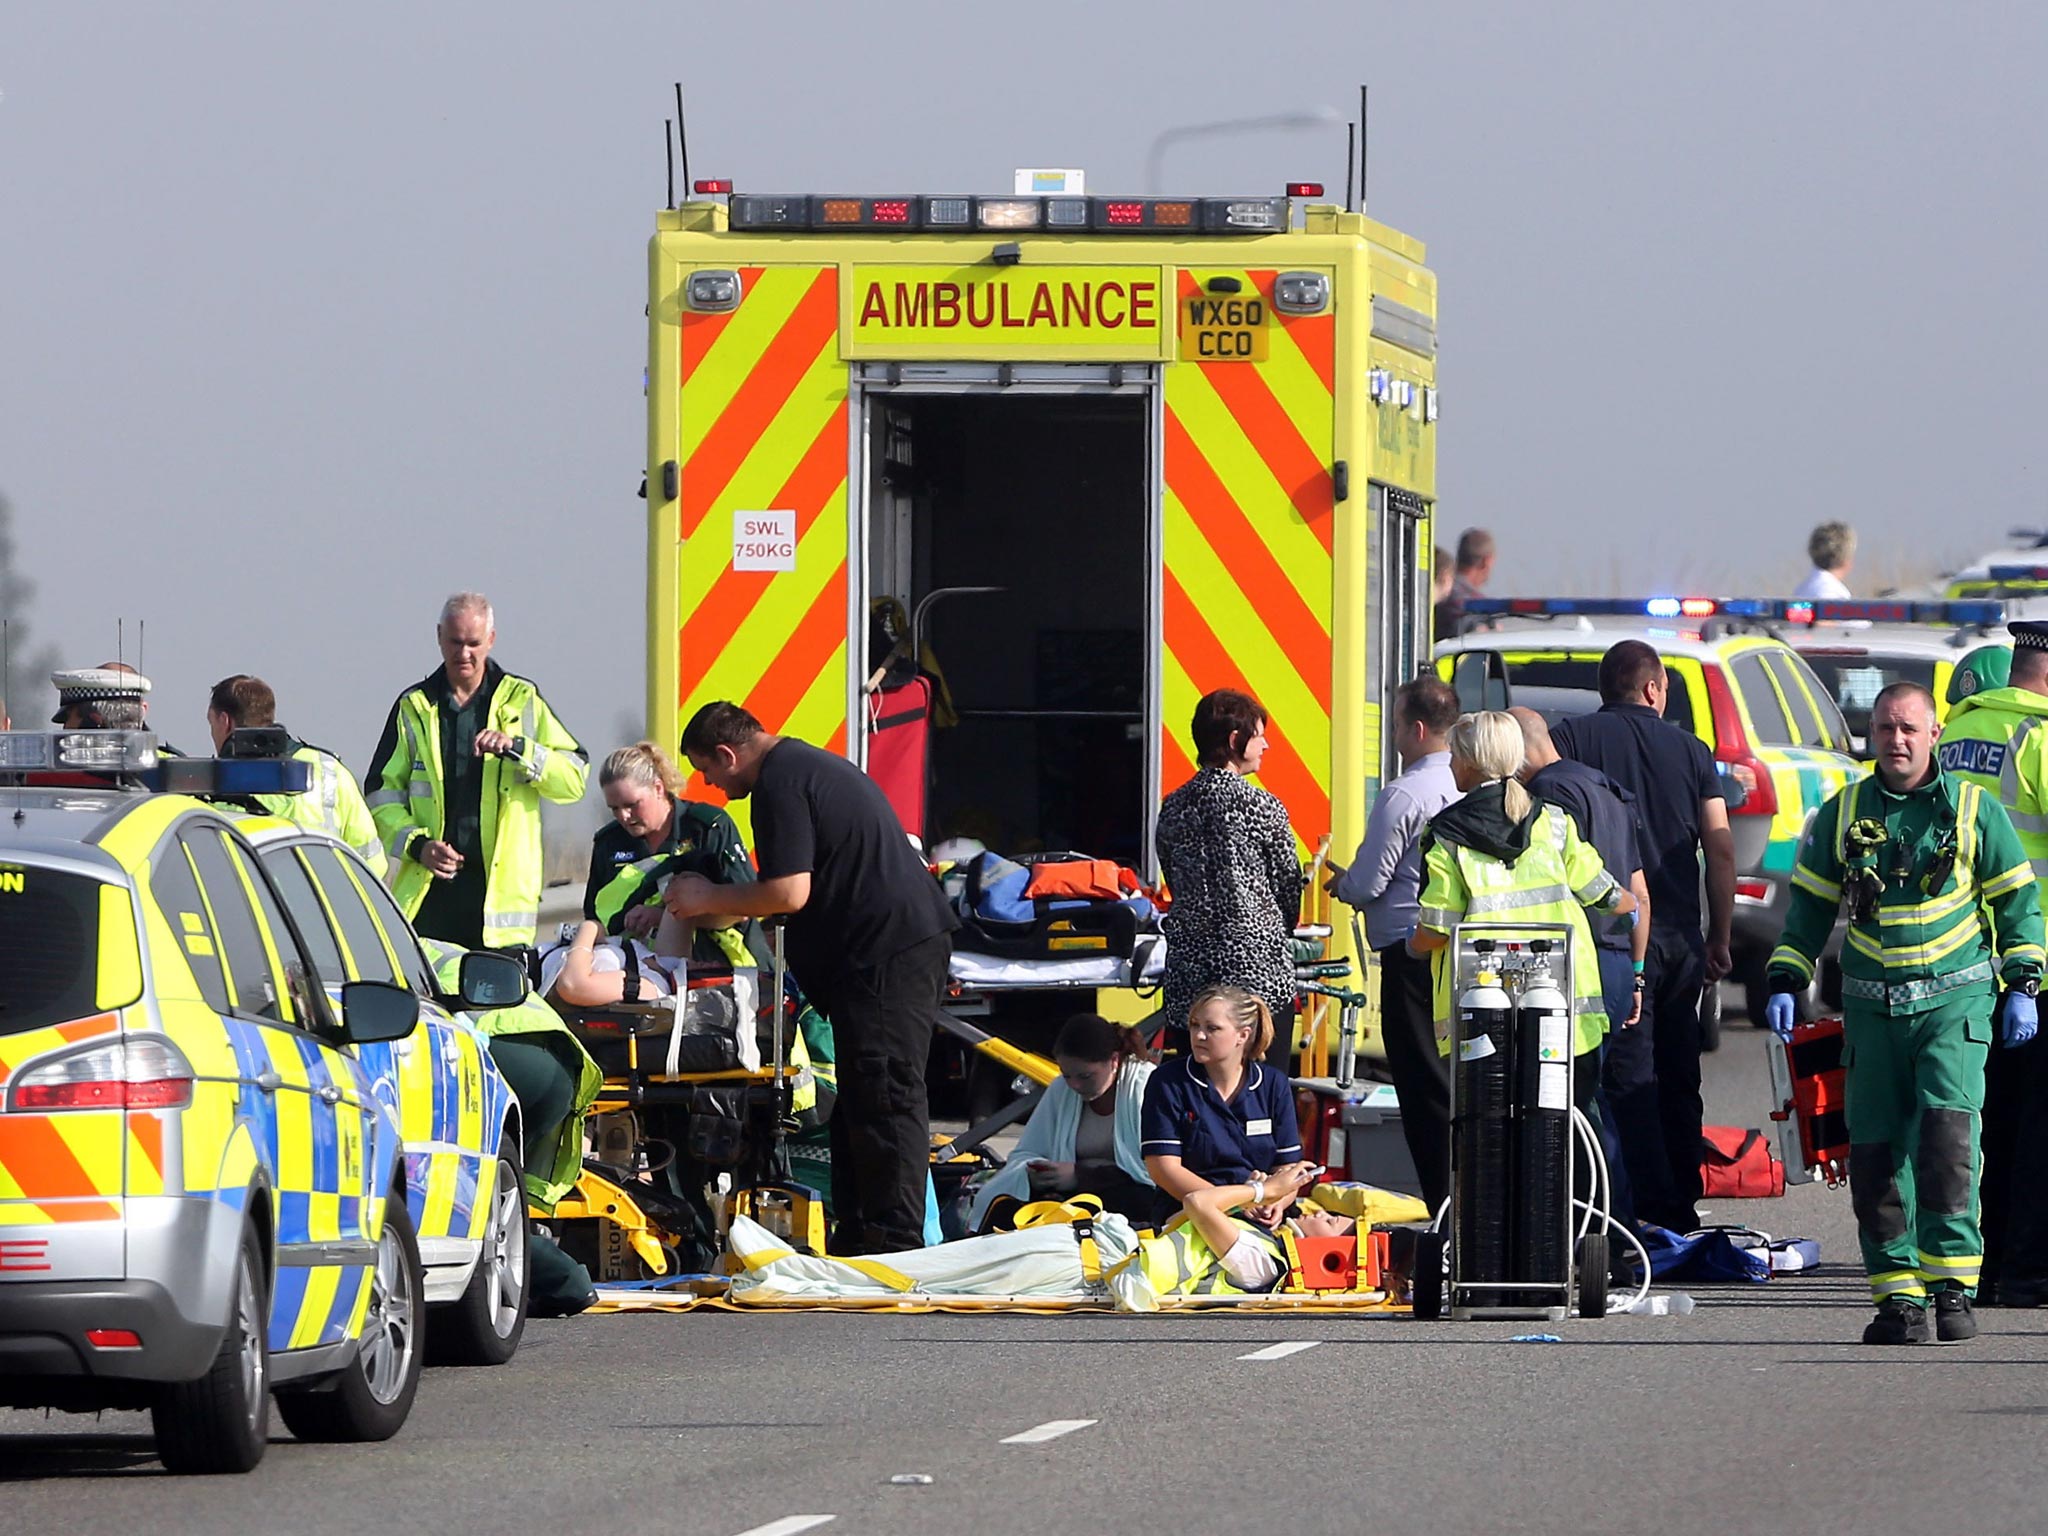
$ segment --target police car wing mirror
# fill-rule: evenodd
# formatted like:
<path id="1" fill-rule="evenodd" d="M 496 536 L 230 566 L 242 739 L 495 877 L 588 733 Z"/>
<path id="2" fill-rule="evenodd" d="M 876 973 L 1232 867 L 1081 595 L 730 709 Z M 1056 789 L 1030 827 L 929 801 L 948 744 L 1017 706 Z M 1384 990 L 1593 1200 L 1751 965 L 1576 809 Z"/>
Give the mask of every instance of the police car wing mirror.
<path id="1" fill-rule="evenodd" d="M 464 1008 L 485 1011 L 517 1006 L 528 994 L 530 983 L 525 965 L 515 956 L 485 951 L 472 951 L 463 956 L 459 969 L 458 994 Z"/>
<path id="2" fill-rule="evenodd" d="M 342 1034 L 350 1044 L 367 1044 L 397 1041 L 411 1034 L 420 1017 L 419 1000 L 410 989 L 388 982 L 360 980 L 345 983 L 342 989 Z"/>

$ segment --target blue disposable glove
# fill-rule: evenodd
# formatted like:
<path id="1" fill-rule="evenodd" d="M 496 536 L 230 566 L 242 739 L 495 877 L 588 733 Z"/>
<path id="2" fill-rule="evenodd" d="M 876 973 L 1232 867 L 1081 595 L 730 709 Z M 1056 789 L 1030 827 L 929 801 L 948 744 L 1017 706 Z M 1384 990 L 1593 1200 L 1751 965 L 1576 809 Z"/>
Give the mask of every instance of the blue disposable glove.
<path id="1" fill-rule="evenodd" d="M 1796 1003 L 1793 994 L 1780 992 L 1771 995 L 1767 1004 L 1765 1023 L 1781 1041 L 1790 1042 L 1796 1015 Z"/>
<path id="2" fill-rule="evenodd" d="M 2007 994 L 2003 1017 L 2003 1042 L 2006 1047 L 2014 1047 L 2026 1044 L 2035 1038 L 2038 1030 L 2038 1013 L 2036 999 L 2021 992 L 2012 992 Z"/>

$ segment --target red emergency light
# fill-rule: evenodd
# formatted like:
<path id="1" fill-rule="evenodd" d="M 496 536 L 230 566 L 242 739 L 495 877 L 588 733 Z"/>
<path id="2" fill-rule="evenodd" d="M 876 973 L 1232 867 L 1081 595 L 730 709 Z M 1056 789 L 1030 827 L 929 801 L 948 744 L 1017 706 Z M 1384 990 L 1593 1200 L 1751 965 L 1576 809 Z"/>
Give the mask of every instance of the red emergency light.
<path id="1" fill-rule="evenodd" d="M 714 178 L 710 179 L 697 179 L 693 184 L 694 193 L 701 195 L 728 195 L 732 193 L 734 184 L 732 180 L 727 178 Z"/>
<path id="2" fill-rule="evenodd" d="M 1319 198 L 1325 195 L 1324 186 L 1321 182 L 1291 182 L 1286 184 L 1286 195 L 1291 198 Z"/>

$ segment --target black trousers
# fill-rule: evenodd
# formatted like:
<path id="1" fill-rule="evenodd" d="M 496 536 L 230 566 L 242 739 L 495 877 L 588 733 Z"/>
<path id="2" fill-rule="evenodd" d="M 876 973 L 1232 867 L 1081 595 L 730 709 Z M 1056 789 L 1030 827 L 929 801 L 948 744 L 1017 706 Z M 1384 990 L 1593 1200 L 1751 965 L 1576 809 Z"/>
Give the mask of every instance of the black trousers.
<path id="1" fill-rule="evenodd" d="M 1389 1071 L 1399 1100 L 1403 1133 L 1415 1165 L 1423 1199 L 1434 1213 L 1448 1197 L 1450 1184 L 1450 1085 L 1448 1060 L 1438 1050 L 1434 1014 L 1435 987 L 1432 961 L 1411 957 L 1402 943 L 1379 950 L 1382 1039 Z"/>
<path id="2" fill-rule="evenodd" d="M 1654 929 L 1646 958 L 1642 1017 L 1634 1027 L 1614 1030 L 1607 1038 L 1603 1073 L 1608 1107 L 1612 1110 L 1634 1200 L 1637 1217 L 1682 1234 L 1698 1227 L 1700 1145 L 1702 1132 L 1700 996 L 1705 979 L 1703 948 L 1698 935 Z"/>
<path id="3" fill-rule="evenodd" d="M 837 1232 L 832 1252 L 849 1255 L 917 1249 L 922 1246 L 930 1145 L 925 1070 L 951 955 L 951 937 L 941 933 L 872 965 L 818 978 L 800 977 L 810 1001 L 832 1022 L 839 1090 L 829 1126 Z"/>
<path id="4" fill-rule="evenodd" d="M 2048 1300 L 2048 1202 L 2040 1197 L 2041 1180 L 2048 1171 L 2048 1047 L 2039 1038 L 2015 1049 L 1994 1045 L 1988 1056 L 1982 1130 L 1980 1201 L 1984 1256 L 1980 1296 L 1995 1285 L 2016 1299 Z"/>

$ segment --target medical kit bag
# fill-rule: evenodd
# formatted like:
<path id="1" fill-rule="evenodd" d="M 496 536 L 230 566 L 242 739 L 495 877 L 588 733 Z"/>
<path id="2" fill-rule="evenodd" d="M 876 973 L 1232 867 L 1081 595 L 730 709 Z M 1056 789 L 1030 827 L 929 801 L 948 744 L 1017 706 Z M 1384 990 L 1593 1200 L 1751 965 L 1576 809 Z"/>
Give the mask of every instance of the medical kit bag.
<path id="1" fill-rule="evenodd" d="M 1774 1198 L 1784 1195 L 1786 1180 L 1785 1164 L 1772 1153 L 1769 1141 L 1761 1130 L 1714 1126 L 1703 1127 L 1700 1150 L 1702 1198 Z"/>
<path id="2" fill-rule="evenodd" d="M 1010 959 L 1131 957 L 1139 932 L 1156 930 L 1159 912 L 1133 874 L 1108 861 L 1068 852 L 1028 855 L 1015 860 L 985 851 L 965 863 L 952 887 L 962 928 L 955 938 L 955 948 Z"/>

